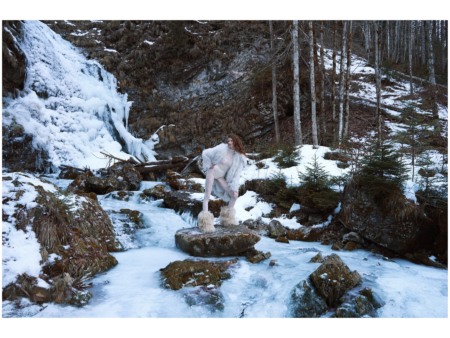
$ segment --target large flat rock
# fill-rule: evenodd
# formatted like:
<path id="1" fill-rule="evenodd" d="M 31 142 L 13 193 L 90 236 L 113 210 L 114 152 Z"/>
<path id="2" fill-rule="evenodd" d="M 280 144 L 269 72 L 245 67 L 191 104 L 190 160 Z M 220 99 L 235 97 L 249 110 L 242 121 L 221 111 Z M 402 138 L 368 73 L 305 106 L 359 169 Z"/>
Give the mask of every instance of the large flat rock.
<path id="1" fill-rule="evenodd" d="M 192 228 L 182 229 L 176 232 L 175 237 L 176 246 L 185 252 L 193 256 L 202 257 L 213 257 L 234 256 L 243 254 L 249 250 L 254 248 L 254 246 L 260 239 L 260 235 L 244 226 L 236 226 L 234 227 L 216 227 L 216 231 L 211 233 L 203 233 L 196 227 Z"/>

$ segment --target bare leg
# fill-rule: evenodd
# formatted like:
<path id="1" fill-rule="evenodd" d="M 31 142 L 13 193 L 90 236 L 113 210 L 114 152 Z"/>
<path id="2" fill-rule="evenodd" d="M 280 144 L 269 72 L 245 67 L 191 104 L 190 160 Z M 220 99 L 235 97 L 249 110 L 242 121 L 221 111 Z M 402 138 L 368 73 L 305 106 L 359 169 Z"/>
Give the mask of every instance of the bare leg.
<path id="1" fill-rule="evenodd" d="M 230 197 L 230 200 L 228 204 L 229 207 L 233 208 L 237 199 L 237 196 L 236 198 L 223 177 L 222 178 L 218 178 L 217 180 L 219 184 L 226 192 Z"/>
<path id="2" fill-rule="evenodd" d="M 214 168 L 210 169 L 209 169 L 206 175 L 205 188 L 205 192 L 203 202 L 203 211 L 208 211 L 208 203 L 211 195 L 212 187 L 214 180 Z"/>

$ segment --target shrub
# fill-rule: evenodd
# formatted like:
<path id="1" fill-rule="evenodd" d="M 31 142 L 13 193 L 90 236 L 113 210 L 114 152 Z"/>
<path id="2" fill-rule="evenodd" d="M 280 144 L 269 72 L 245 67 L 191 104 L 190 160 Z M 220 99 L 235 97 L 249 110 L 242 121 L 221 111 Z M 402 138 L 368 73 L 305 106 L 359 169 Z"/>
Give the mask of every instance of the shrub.
<path id="1" fill-rule="evenodd" d="M 322 165 L 320 165 L 317 158 L 317 155 L 314 155 L 311 165 L 306 167 L 306 173 L 299 172 L 299 177 L 300 181 L 304 183 L 304 185 L 316 191 L 319 191 L 326 188 L 330 187 L 331 183 L 329 175 Z"/>
<path id="2" fill-rule="evenodd" d="M 376 187 L 379 184 L 383 182 L 390 182 L 401 188 L 404 182 L 408 177 L 406 167 L 401 158 L 390 143 L 386 142 L 382 142 L 381 144 L 376 144 L 370 148 L 369 153 L 362 159 L 362 167 L 359 175 L 365 183 Z"/>
<path id="3" fill-rule="evenodd" d="M 280 171 L 278 173 L 274 174 L 272 174 L 266 183 L 266 193 L 275 196 L 278 191 L 286 188 L 287 184 L 285 175 Z"/>
<path id="4" fill-rule="evenodd" d="M 295 145 L 291 144 L 287 144 L 285 145 L 281 145 L 274 159 L 274 162 L 276 162 L 280 168 L 287 168 L 292 167 L 298 165 L 300 158 L 299 154 L 297 153 L 297 149 Z"/>

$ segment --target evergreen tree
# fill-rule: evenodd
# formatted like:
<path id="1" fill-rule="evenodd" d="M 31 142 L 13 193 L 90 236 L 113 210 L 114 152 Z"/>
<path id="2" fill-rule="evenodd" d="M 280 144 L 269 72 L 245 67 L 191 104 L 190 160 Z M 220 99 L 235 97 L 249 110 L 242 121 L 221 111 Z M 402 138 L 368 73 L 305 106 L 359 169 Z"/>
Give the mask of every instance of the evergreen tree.
<path id="1" fill-rule="evenodd" d="M 301 156 L 297 150 L 296 146 L 292 144 L 283 144 L 285 145 L 280 145 L 280 149 L 277 154 L 274 158 L 274 162 L 278 163 L 279 167 L 282 168 L 287 168 L 292 167 L 298 165 L 299 161 L 301 160 Z"/>
<path id="2" fill-rule="evenodd" d="M 331 184 L 330 178 L 328 173 L 320 163 L 318 162 L 317 155 L 315 155 L 310 165 L 306 167 L 305 173 L 299 172 L 299 177 L 300 181 L 304 183 L 304 185 L 310 187 L 316 191 L 318 191 L 329 187 Z"/>
<path id="3" fill-rule="evenodd" d="M 418 159 L 417 164 L 422 167 L 418 171 L 419 176 L 417 182 L 419 184 L 419 188 L 425 195 L 429 195 L 432 188 L 432 183 L 436 176 L 436 170 L 433 168 L 434 162 L 428 152 L 424 152 Z"/>
<path id="4" fill-rule="evenodd" d="M 429 152 L 425 152 L 417 159 L 417 165 L 421 167 L 418 172 L 417 182 L 419 186 L 419 190 L 421 197 L 427 200 L 437 199 L 447 199 L 448 195 L 448 175 L 446 167 L 444 171 L 439 171 L 436 166 L 436 162 L 432 158 Z"/>
<path id="5" fill-rule="evenodd" d="M 416 163 L 416 159 L 419 154 L 424 150 L 425 145 L 420 141 L 423 139 L 423 135 L 426 130 L 424 125 L 425 121 L 424 115 L 418 113 L 411 107 L 409 107 L 402 113 L 401 118 L 402 122 L 406 125 L 406 129 L 397 133 L 396 140 L 404 146 L 404 151 L 411 157 L 412 173 L 412 180 L 414 181 Z"/>
<path id="6" fill-rule="evenodd" d="M 386 141 L 382 141 L 380 144 L 376 144 L 372 146 L 369 153 L 363 158 L 362 163 L 361 175 L 365 181 L 376 185 L 379 182 L 391 182 L 401 188 L 404 182 L 408 178 L 406 166 L 402 160 L 400 154 L 396 152 L 392 144 Z"/>

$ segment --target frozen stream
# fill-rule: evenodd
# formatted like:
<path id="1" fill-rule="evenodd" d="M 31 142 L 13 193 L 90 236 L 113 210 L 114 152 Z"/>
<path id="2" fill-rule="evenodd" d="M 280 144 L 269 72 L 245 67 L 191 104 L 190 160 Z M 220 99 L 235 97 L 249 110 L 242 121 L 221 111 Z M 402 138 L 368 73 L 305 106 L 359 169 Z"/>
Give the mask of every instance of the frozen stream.
<path id="1" fill-rule="evenodd" d="M 124 208 L 139 210 L 143 215 L 145 228 L 137 231 L 134 239 L 128 239 L 128 246 L 133 248 L 114 254 L 119 263 L 116 267 L 94 278 L 92 290 L 93 297 L 88 305 L 81 308 L 51 304 L 35 312 L 34 317 L 103 317 L 200 318 L 237 318 L 241 317 L 280 318 L 289 316 L 289 302 L 291 289 L 318 267 L 319 263 L 309 263 L 310 259 L 319 252 L 324 256 L 336 252 L 352 270 L 357 270 L 363 278 L 363 286 L 370 287 L 386 303 L 378 312 L 379 317 L 409 318 L 424 317 L 448 317 L 447 271 L 414 264 L 405 260 L 387 260 L 381 256 L 363 250 L 351 251 L 333 251 L 330 247 L 315 243 L 292 241 L 288 244 L 279 243 L 264 236 L 256 245 L 256 249 L 264 252 L 271 251 L 272 257 L 255 265 L 241 257 L 236 265 L 230 268 L 232 278 L 224 281 L 220 288 L 223 298 L 224 309 L 220 310 L 204 305 L 189 306 L 183 296 L 193 288 L 186 288 L 176 291 L 166 289 L 161 286 L 160 269 L 166 267 L 170 262 L 192 258 L 175 247 L 174 235 L 177 230 L 195 225 L 190 216 L 176 214 L 173 210 L 159 207 L 161 201 L 144 201 L 139 198 L 139 192 L 134 192 L 129 202 L 120 201 L 108 195 L 98 197 L 105 210 L 109 211 Z M 143 182 L 142 189 L 148 188 L 159 182 Z M 275 266 L 268 265 L 271 260 L 277 261 Z M 65 182 L 57 182 L 61 186 Z"/>

